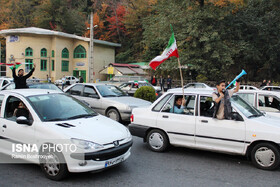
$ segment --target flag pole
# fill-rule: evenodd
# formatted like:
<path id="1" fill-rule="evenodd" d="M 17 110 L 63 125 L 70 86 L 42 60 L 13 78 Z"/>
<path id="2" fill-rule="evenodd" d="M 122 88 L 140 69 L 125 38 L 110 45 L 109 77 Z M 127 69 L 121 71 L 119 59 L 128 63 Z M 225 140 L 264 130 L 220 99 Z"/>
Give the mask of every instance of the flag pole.
<path id="1" fill-rule="evenodd" d="M 180 73 L 181 81 L 182 90 L 183 96 L 184 98 L 184 92 L 183 79 L 181 67 L 180 60 L 178 56 L 177 60 L 178 58 L 178 64 Z"/>

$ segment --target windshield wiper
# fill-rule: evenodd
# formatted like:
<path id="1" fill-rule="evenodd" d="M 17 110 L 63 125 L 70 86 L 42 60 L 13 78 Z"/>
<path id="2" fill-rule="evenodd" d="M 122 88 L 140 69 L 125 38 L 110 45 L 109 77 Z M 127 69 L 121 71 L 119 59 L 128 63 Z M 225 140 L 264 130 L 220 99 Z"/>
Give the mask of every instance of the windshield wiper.
<path id="1" fill-rule="evenodd" d="M 248 118 L 257 117 L 263 116 L 260 114 L 254 114 L 249 116 L 248 117 Z"/>
<path id="2" fill-rule="evenodd" d="M 54 119 L 45 120 L 48 121 L 62 121 L 66 119 L 64 118 L 52 118 Z"/>
<path id="3" fill-rule="evenodd" d="M 75 116 L 74 116 L 67 118 L 67 120 L 72 119 L 85 118 L 87 118 L 92 117 L 97 115 L 94 114 L 83 114 Z"/>
<path id="4" fill-rule="evenodd" d="M 105 97 L 117 97 L 117 95 L 104 95 L 106 96 L 102 96 Z"/>
<path id="5" fill-rule="evenodd" d="M 118 95 L 118 97 L 122 97 L 127 96 L 129 95 Z"/>

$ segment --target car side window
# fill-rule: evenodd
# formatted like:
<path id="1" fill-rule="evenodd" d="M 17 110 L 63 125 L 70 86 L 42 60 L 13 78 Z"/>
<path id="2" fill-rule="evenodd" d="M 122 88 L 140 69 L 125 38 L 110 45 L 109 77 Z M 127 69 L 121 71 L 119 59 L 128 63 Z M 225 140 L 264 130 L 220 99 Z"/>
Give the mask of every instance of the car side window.
<path id="1" fill-rule="evenodd" d="M 173 108 L 175 100 L 175 96 L 173 96 L 166 104 L 161 111 L 162 112 L 166 112 L 170 113 L 170 110 Z"/>
<path id="2" fill-rule="evenodd" d="M 199 107 L 200 112 L 200 116 L 209 117 L 213 117 L 214 111 L 214 100 L 213 102 L 212 97 L 206 96 L 201 96 L 200 99 L 200 104 L 199 102 L 200 108 Z"/>
<path id="3" fill-rule="evenodd" d="M 12 83 L 11 84 L 5 87 L 4 90 L 11 90 L 15 89 L 15 85 L 16 84 Z"/>
<path id="4" fill-rule="evenodd" d="M 138 83 L 133 83 L 132 88 L 138 88 Z"/>
<path id="5" fill-rule="evenodd" d="M 254 94 L 252 93 L 253 94 L 249 93 L 238 93 L 239 96 L 251 105 L 254 106 Z"/>
<path id="6" fill-rule="evenodd" d="M 131 83 L 125 83 L 121 85 L 120 84 L 119 88 L 124 89 L 129 89 L 131 87 Z"/>
<path id="7" fill-rule="evenodd" d="M 69 91 L 69 92 L 66 93 L 70 93 L 72 95 L 81 95 L 83 89 L 83 85 L 76 85 L 72 87 Z"/>
<path id="8" fill-rule="evenodd" d="M 23 116 L 30 120 L 32 119 L 32 117 L 29 111 L 29 110 L 24 102 L 20 99 L 16 97 L 12 96 L 10 96 L 7 100 L 4 114 L 4 118 L 8 119 L 9 120 L 16 121 L 16 118 L 20 116 Z"/>
<path id="9" fill-rule="evenodd" d="M 4 99 L 4 95 L 0 95 L 0 111 L 1 111 L 3 99 Z"/>
<path id="10" fill-rule="evenodd" d="M 97 93 L 93 87 L 91 86 L 85 86 L 83 94 L 83 96 L 88 97 L 94 96 L 98 94 Z"/>
<path id="11" fill-rule="evenodd" d="M 174 95 L 164 107 L 162 110 L 162 112 L 166 112 L 178 114 L 193 115 L 194 115 L 195 100 L 195 96 L 191 95 L 185 96 L 186 103 L 185 107 L 182 108 L 181 106 L 182 104 L 182 95 Z"/>
<path id="12" fill-rule="evenodd" d="M 156 104 L 152 110 L 157 112 L 161 111 L 160 110 L 163 106 L 168 100 L 171 96 L 171 94 L 169 94 L 167 95 Z"/>
<path id="13" fill-rule="evenodd" d="M 5 81 L 4 79 L 2 87 L 3 86 L 4 86 L 9 83 L 6 79 Z"/>
<path id="14" fill-rule="evenodd" d="M 263 111 L 270 112 L 276 112 L 280 111 L 280 103 L 279 98 L 275 97 L 276 96 L 264 95 L 259 95 L 258 103 L 259 105 L 259 109 Z"/>

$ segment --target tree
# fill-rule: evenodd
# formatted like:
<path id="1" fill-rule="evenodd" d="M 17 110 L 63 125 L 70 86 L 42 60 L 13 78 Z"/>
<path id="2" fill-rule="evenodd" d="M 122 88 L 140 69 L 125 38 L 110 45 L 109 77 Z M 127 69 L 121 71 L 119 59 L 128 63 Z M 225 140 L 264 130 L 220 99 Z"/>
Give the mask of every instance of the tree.
<path id="1" fill-rule="evenodd" d="M 35 14 L 36 15 L 35 20 L 36 25 L 39 27 L 54 30 L 65 32 L 73 34 L 82 35 L 86 30 L 86 26 L 85 24 L 86 20 L 86 16 L 82 10 L 84 10 L 87 5 L 87 1 L 86 0 L 82 0 L 77 2 L 73 0 L 66 1 L 54 0 L 43 0 L 40 5 Z"/>

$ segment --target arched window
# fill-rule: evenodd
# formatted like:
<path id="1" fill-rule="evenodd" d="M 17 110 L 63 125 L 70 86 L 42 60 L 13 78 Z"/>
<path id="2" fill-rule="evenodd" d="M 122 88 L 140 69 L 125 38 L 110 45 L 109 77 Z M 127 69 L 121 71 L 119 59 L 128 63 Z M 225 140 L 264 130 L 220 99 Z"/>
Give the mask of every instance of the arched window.
<path id="1" fill-rule="evenodd" d="M 64 48 L 62 51 L 62 58 L 69 58 L 69 52 L 67 48 Z"/>
<path id="2" fill-rule="evenodd" d="M 86 51 L 84 47 L 80 45 L 76 47 L 74 51 L 74 58 L 86 58 Z"/>
<path id="3" fill-rule="evenodd" d="M 27 48 L 26 48 L 25 52 L 25 56 L 30 56 L 28 57 L 33 56 L 33 49 L 29 47 Z"/>
<path id="4" fill-rule="evenodd" d="M 44 47 L 42 50 L 41 48 L 41 57 L 47 57 L 47 51 Z"/>

